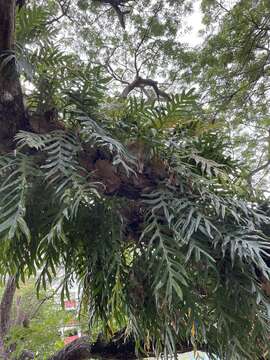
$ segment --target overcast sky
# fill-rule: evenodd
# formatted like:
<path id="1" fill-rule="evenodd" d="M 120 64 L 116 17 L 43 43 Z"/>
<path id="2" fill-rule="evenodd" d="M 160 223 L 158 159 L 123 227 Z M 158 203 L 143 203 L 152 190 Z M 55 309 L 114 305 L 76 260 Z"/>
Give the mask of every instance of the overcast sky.
<path id="1" fill-rule="evenodd" d="M 200 1 L 194 1 L 194 6 L 193 4 L 194 11 L 186 20 L 186 24 L 192 29 L 186 34 L 184 34 L 182 38 L 184 42 L 187 42 L 190 46 L 194 46 L 199 45 L 202 41 L 203 40 L 199 35 L 199 31 L 203 28 L 202 21 L 202 13 L 200 9 Z"/>

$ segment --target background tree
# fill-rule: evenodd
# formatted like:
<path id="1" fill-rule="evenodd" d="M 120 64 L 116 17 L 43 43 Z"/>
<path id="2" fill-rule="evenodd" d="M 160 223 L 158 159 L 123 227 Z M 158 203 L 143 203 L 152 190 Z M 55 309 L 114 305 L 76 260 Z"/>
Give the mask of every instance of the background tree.
<path id="1" fill-rule="evenodd" d="M 60 336 L 60 328 L 68 324 L 72 318 L 71 314 L 61 309 L 61 306 L 57 305 L 56 300 L 56 295 L 57 291 L 49 291 L 40 293 L 38 299 L 33 280 L 28 281 L 26 284 L 20 284 L 20 289 L 16 289 L 16 282 L 14 278 L 10 278 L 2 289 L 1 304 L 1 339 L 5 340 L 3 345 L 1 358 L 17 358 L 22 360 L 29 358 L 42 359 L 47 358 L 59 349 L 65 345 Z"/>
<path id="2" fill-rule="evenodd" d="M 201 2 L 204 14 L 205 32 L 205 41 L 200 52 L 196 54 L 186 73 L 186 80 L 193 82 L 200 83 L 202 96 L 202 100 L 212 122 L 216 124 L 225 124 L 231 133 L 232 146 L 236 154 L 240 154 L 245 163 L 243 174 L 252 190 L 268 192 L 269 138 L 269 109 L 268 105 L 269 87 L 269 19 L 268 15 L 269 9 L 269 1 L 238 1 L 233 3 L 229 1 L 210 1 L 206 0 Z"/>
<path id="3" fill-rule="evenodd" d="M 162 73 L 169 79 L 161 65 L 181 67 L 181 58 L 190 66 L 190 52 L 179 53 L 178 28 L 172 24 L 175 18 L 180 24 L 182 13 L 175 12 L 189 3 L 174 1 L 124 3 L 131 7 L 125 17 L 125 33 L 119 37 L 119 21 L 109 1 L 108 14 L 114 15 L 110 29 L 117 29 L 116 36 L 111 37 L 105 30 L 106 38 L 98 34 L 96 17 L 93 27 L 94 46 L 87 44 L 88 38 L 83 32 L 95 4 L 102 10 L 105 3 L 80 2 L 78 7 L 68 1 L 30 2 L 17 13 L 15 38 L 15 1 L 0 0 L 0 23 L 5 32 L 0 32 L 1 74 L 0 89 L 0 136 L 1 140 L 0 179 L 0 272 L 18 277 L 35 275 L 40 270 L 38 289 L 52 279 L 60 265 L 65 267 L 67 285 L 76 276 L 83 288 L 83 303 L 89 310 L 90 326 L 101 322 L 105 339 L 90 347 L 90 353 L 101 354 L 115 344 L 115 332 L 138 352 L 163 352 L 165 357 L 188 348 L 205 349 L 211 357 L 217 356 L 222 359 L 258 359 L 269 351 L 269 299 L 267 293 L 269 277 L 268 255 L 269 247 L 268 231 L 269 219 L 261 204 L 244 189 L 240 163 L 233 158 L 234 139 L 228 131 L 228 121 L 218 126 L 207 115 L 211 108 L 205 108 L 193 91 L 181 90 L 176 94 L 160 86 Z M 113 68 L 118 60 L 109 56 L 109 63 L 105 55 L 112 40 L 116 52 L 118 41 L 121 49 L 118 59 L 128 59 L 120 69 Z M 73 41 L 68 49 L 61 47 L 64 35 L 74 39 L 74 23 L 79 47 L 85 41 L 85 56 L 80 57 Z M 127 81 L 117 95 L 114 87 L 109 88 L 108 71 L 114 79 Z M 142 96 L 131 97 L 131 91 L 142 88 Z M 166 38 L 176 51 L 166 51 Z M 154 63 L 153 56 L 156 52 L 160 56 Z M 135 67 L 128 71 L 133 58 Z M 152 92 L 148 97 L 146 85 Z"/>

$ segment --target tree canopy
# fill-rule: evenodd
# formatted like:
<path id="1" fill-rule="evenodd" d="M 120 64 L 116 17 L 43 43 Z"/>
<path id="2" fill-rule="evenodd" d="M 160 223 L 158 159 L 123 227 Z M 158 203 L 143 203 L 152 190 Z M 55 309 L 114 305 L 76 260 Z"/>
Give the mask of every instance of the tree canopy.
<path id="1" fill-rule="evenodd" d="M 102 324 L 104 338 L 110 339 L 120 332 L 125 338 L 132 338 L 137 352 L 163 354 L 165 358 L 187 349 L 204 350 L 214 359 L 260 359 L 269 357 L 270 276 L 267 177 L 269 158 L 268 70 L 269 66 L 269 1 L 240 0 L 230 3 L 206 0 L 201 1 L 204 29 L 202 45 L 193 48 L 182 42 L 186 19 L 192 12 L 193 2 L 184 0 L 135 1 L 119 0 L 52 0 L 0 1 L 0 274 L 15 276 L 18 281 L 37 275 L 37 290 L 51 282 L 60 266 L 65 268 L 64 297 L 70 282 L 79 281 L 82 287 L 82 305 L 89 310 L 90 329 L 95 323 Z"/>

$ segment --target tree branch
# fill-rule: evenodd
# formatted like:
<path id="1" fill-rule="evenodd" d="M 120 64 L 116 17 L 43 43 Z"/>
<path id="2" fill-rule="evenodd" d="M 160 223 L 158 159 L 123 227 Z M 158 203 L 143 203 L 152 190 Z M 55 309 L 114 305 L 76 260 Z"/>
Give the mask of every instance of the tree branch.
<path id="1" fill-rule="evenodd" d="M 260 172 L 261 171 L 267 168 L 270 164 L 270 157 L 265 163 L 259 166 L 250 172 L 247 178 L 247 181 L 249 186 L 252 193 L 254 192 L 253 189 L 252 182 L 253 176 Z M 270 156 L 270 129 L 268 129 L 268 138 L 267 136 L 268 144 L 268 152 Z M 260 165 L 260 160 L 259 163 Z"/>
<path id="2" fill-rule="evenodd" d="M 65 347 L 52 356 L 49 360 L 81 360 L 90 358 L 91 352 L 91 345 L 88 338 L 86 337 L 82 337 L 65 346 Z"/>
<path id="3" fill-rule="evenodd" d="M 133 337 L 126 337 L 125 333 L 125 329 L 124 329 L 114 334 L 111 340 L 107 342 L 102 339 L 102 337 L 99 337 L 96 342 L 91 344 L 88 337 L 83 337 L 74 341 L 66 346 L 55 354 L 48 360 L 82 360 L 90 358 L 109 359 L 117 358 L 118 359 L 138 359 L 135 348 L 135 342 Z M 191 351 L 194 349 L 191 342 L 183 341 L 177 345 L 178 353 L 183 353 Z M 141 344 L 141 348 L 145 348 L 143 344 Z M 154 355 L 150 353 L 149 356 Z M 200 350 L 205 350 L 203 349 L 197 349 Z"/>
<path id="4" fill-rule="evenodd" d="M 127 98 L 127 97 L 131 91 L 132 91 L 136 88 L 141 88 L 147 86 L 152 87 L 154 90 L 159 100 L 160 97 L 167 99 L 165 100 L 170 100 L 170 96 L 165 91 L 161 90 L 158 86 L 158 82 L 151 79 L 144 79 L 139 76 L 137 77 L 136 77 L 134 81 L 129 84 L 128 85 L 123 91 L 121 97 L 123 98 Z"/>
<path id="5" fill-rule="evenodd" d="M 53 298 L 58 292 L 63 285 L 66 279 L 70 274 L 69 272 L 68 274 L 66 274 L 64 278 L 60 283 L 56 289 L 50 294 L 46 296 L 41 300 L 40 301 L 36 307 L 29 316 L 29 319 L 31 319 L 35 316 L 36 316 L 43 304 L 47 301 Z"/>
<path id="6" fill-rule="evenodd" d="M 132 0 L 100 0 L 101 3 L 108 4 L 113 8 L 117 15 L 120 23 L 123 29 L 125 29 L 125 15 L 129 14 L 130 12 L 130 10 L 123 10 L 123 7 L 125 7 L 127 3 L 131 1 Z"/>
<path id="7" fill-rule="evenodd" d="M 55 22 L 57 22 L 63 18 L 64 17 L 68 17 L 71 21 L 75 21 L 69 17 L 68 12 L 71 4 L 71 0 L 59 0 L 58 3 L 61 10 L 61 14 L 59 16 L 55 17 L 54 17 L 50 20 L 48 20 L 45 24 L 46 26 L 51 25 Z"/>

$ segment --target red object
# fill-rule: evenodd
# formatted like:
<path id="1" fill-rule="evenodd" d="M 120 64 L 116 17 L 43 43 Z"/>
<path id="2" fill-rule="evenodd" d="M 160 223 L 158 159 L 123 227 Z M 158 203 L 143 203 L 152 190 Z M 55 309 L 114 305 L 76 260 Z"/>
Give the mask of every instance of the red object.
<path id="1" fill-rule="evenodd" d="M 65 310 L 66 309 L 71 309 L 76 308 L 76 300 L 66 300 L 68 301 L 64 301 Z"/>
<path id="2" fill-rule="evenodd" d="M 75 336 L 70 336 L 64 339 L 64 344 L 66 345 L 70 343 L 79 338 L 79 336 L 77 335 L 73 335 Z"/>

